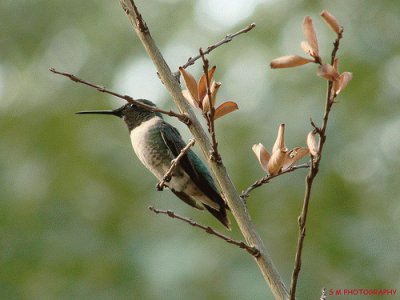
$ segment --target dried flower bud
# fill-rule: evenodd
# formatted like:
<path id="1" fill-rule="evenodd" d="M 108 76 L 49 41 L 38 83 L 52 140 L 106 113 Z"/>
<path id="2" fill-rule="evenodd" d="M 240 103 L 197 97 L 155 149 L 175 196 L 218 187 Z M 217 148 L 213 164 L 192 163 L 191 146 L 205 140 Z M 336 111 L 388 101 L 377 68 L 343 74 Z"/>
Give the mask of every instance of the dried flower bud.
<path id="1" fill-rule="evenodd" d="M 307 136 L 307 143 L 308 149 L 311 155 L 316 156 L 318 153 L 318 144 L 316 140 L 314 131 L 311 131 Z"/>
<path id="2" fill-rule="evenodd" d="M 221 86 L 221 82 L 217 82 L 213 81 L 210 88 L 211 96 L 211 103 L 214 108 L 216 101 L 216 96 L 220 86 Z M 208 94 L 206 94 L 203 99 L 202 102 L 203 111 L 207 113 L 210 109 L 210 104 L 208 96 Z"/>
<path id="3" fill-rule="evenodd" d="M 274 145 L 272 150 L 272 154 L 275 152 L 279 151 L 277 150 L 285 151 L 287 150 L 285 146 L 284 138 L 284 134 L 285 124 L 280 124 L 278 131 L 277 138 Z"/>
<path id="4" fill-rule="evenodd" d="M 314 56 L 319 56 L 319 51 L 318 42 L 315 30 L 313 24 L 312 19 L 310 16 L 306 16 L 304 20 L 303 27 L 304 35 L 312 51 L 311 55 Z"/>
<path id="5" fill-rule="evenodd" d="M 307 41 L 302 41 L 300 45 L 303 50 L 306 54 L 312 55 L 313 51 L 311 47 Z"/>
<path id="6" fill-rule="evenodd" d="M 287 56 L 283 56 L 275 59 L 271 61 L 270 66 L 272 68 L 287 68 L 300 66 L 315 61 L 300 56 L 294 55 L 289 55 Z"/>
<path id="7" fill-rule="evenodd" d="M 202 101 L 207 94 L 207 80 L 205 75 L 204 72 L 199 81 L 198 88 L 198 97 L 199 101 Z M 211 84 L 214 73 L 216 69 L 216 66 L 213 66 L 208 72 L 208 79 L 210 83 Z"/>
<path id="8" fill-rule="evenodd" d="M 287 152 L 286 155 L 285 160 L 282 167 L 283 170 L 288 168 L 291 166 L 296 162 L 304 157 L 309 153 L 309 149 L 304 147 L 295 147 L 295 148 Z"/>
<path id="9" fill-rule="evenodd" d="M 188 72 L 183 68 L 181 67 L 180 66 L 179 70 L 185 82 L 187 89 L 190 93 L 191 97 L 199 104 L 198 92 L 198 88 L 197 83 L 194 77 Z"/>
<path id="10" fill-rule="evenodd" d="M 352 79 L 352 73 L 350 72 L 343 72 L 340 76 L 338 80 L 334 83 L 334 90 L 337 96 L 342 90 L 343 90 Z"/>
<path id="11" fill-rule="evenodd" d="M 267 169 L 268 162 L 270 158 L 270 155 L 263 145 L 260 143 L 258 144 L 254 144 L 252 147 L 252 149 L 256 156 L 261 166 L 265 172 L 268 172 Z"/>
<path id="12" fill-rule="evenodd" d="M 340 34 L 341 30 L 342 32 L 342 28 L 339 24 L 336 18 L 326 10 L 323 10 L 320 15 L 328 25 L 336 34 Z"/>
<path id="13" fill-rule="evenodd" d="M 279 150 L 274 152 L 273 152 L 268 162 L 267 166 L 267 170 L 270 175 L 277 175 L 280 171 L 281 170 L 286 157 L 286 151 Z"/>
<path id="14" fill-rule="evenodd" d="M 214 115 L 214 120 L 215 120 L 221 117 L 234 111 L 239 109 L 237 103 L 236 103 L 232 101 L 226 101 L 216 108 Z"/>
<path id="15" fill-rule="evenodd" d="M 324 64 L 318 67 L 317 75 L 330 81 L 335 81 L 339 79 L 339 75 L 338 73 L 332 65 L 328 64 Z"/>

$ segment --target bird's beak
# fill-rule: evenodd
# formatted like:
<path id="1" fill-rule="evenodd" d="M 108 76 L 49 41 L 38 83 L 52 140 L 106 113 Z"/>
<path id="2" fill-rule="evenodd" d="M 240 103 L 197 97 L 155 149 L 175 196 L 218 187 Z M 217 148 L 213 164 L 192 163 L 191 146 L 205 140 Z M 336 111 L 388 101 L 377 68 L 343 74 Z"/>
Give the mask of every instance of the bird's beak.
<path id="1" fill-rule="evenodd" d="M 110 110 L 105 110 L 87 111 L 81 111 L 75 113 L 77 114 L 98 114 L 113 115 L 122 118 L 122 109 L 118 108 L 120 109 Z"/>

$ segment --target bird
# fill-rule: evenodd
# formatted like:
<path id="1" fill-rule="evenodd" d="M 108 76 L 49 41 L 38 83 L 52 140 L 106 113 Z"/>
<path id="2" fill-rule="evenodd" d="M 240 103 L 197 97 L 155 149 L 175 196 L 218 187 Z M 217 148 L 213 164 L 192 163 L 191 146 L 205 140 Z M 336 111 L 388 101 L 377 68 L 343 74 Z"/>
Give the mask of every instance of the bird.
<path id="1" fill-rule="evenodd" d="M 171 165 L 171 161 L 177 157 L 186 145 L 177 129 L 165 121 L 161 113 L 143 107 L 143 105 L 138 105 L 135 101 L 151 107 L 158 108 L 152 101 L 144 99 L 139 99 L 112 110 L 79 111 L 77 114 L 95 114 L 112 115 L 121 118 L 127 126 L 129 133 L 133 149 L 142 164 L 161 182 Z M 164 184 L 170 190 L 180 199 L 187 204 L 197 209 L 202 210 L 206 209 L 210 213 L 230 231 L 230 222 L 227 214 L 228 206 L 217 188 L 213 179 L 205 165 L 193 151 L 189 149 L 184 156 L 180 159 L 176 168 L 173 172 L 170 180 Z"/>

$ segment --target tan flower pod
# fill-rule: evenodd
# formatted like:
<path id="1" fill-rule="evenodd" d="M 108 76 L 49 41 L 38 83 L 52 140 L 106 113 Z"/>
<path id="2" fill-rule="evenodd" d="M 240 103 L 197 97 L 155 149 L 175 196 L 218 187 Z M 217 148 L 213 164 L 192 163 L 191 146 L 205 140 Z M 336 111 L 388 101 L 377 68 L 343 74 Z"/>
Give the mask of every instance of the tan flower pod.
<path id="1" fill-rule="evenodd" d="M 352 79 L 352 73 L 350 72 L 343 72 L 340 76 L 338 81 L 335 82 L 334 86 L 334 90 L 337 95 L 343 90 Z"/>
<path id="2" fill-rule="evenodd" d="M 312 19 L 310 16 L 306 16 L 304 20 L 303 27 L 304 35 L 312 51 L 311 55 L 314 56 L 319 56 L 319 50 L 317 37 L 313 24 Z"/>
<path id="3" fill-rule="evenodd" d="M 328 64 L 324 64 L 318 67 L 317 75 L 330 81 L 335 81 L 339 79 L 339 75 L 338 73 L 332 65 Z"/>
<path id="4" fill-rule="evenodd" d="M 275 175 L 279 174 L 280 170 L 281 170 L 286 157 L 286 153 L 287 151 L 278 150 L 273 153 L 272 154 L 268 162 L 267 167 L 267 172 L 271 175 Z"/>
<path id="5" fill-rule="evenodd" d="M 216 100 L 216 96 L 219 89 L 222 84 L 221 82 L 217 82 L 213 81 L 210 88 L 211 96 L 211 102 L 213 107 L 215 107 Z M 203 99 L 202 102 L 203 111 L 206 112 L 208 112 L 210 108 L 210 104 L 208 100 L 208 94 L 206 94 Z"/>
<path id="6" fill-rule="evenodd" d="M 284 137 L 285 124 L 280 124 L 278 131 L 277 138 L 274 145 L 272 149 L 272 153 L 279 151 L 277 150 L 285 151 L 287 150 L 285 146 Z"/>
<path id="7" fill-rule="evenodd" d="M 199 101 L 202 101 L 207 94 L 207 81 L 204 72 L 199 81 L 198 88 L 198 97 Z M 212 80 L 214 73 L 216 69 L 216 66 L 213 66 L 208 72 L 208 76 L 210 84 L 211 85 Z M 210 88 L 211 90 L 211 87 Z"/>
<path id="8" fill-rule="evenodd" d="M 294 163 L 303 158 L 308 154 L 309 154 L 309 149 L 304 147 L 295 147 L 295 148 L 287 152 L 285 158 L 282 168 L 284 170 L 288 168 L 294 164 Z"/>
<path id="9" fill-rule="evenodd" d="M 313 51 L 313 50 L 310 45 L 307 41 L 302 41 L 300 44 L 301 47 L 306 54 L 312 55 Z"/>
<path id="10" fill-rule="evenodd" d="M 328 25 L 336 34 L 340 34 L 342 30 L 342 28 L 339 24 L 336 18 L 330 13 L 326 10 L 323 10 L 320 15 Z"/>
<path id="11" fill-rule="evenodd" d="M 290 55 L 286 56 L 283 56 L 275 59 L 270 62 L 270 67 L 274 69 L 279 68 L 287 68 L 300 66 L 315 61 L 300 56 L 294 55 Z"/>
<path id="12" fill-rule="evenodd" d="M 198 106 L 200 106 L 199 98 L 198 97 L 198 88 L 197 83 L 194 77 L 188 72 L 183 68 L 181 67 L 180 66 L 179 70 L 185 82 L 187 89 L 190 93 L 193 99 L 199 104 Z"/>
<path id="13" fill-rule="evenodd" d="M 314 131 L 311 131 L 307 136 L 307 146 L 309 151 L 311 155 L 316 156 L 318 153 L 318 144 L 316 140 Z"/>
<path id="14" fill-rule="evenodd" d="M 215 109 L 214 117 L 214 121 L 215 120 L 238 109 L 238 104 L 232 101 L 228 101 L 223 103 Z"/>
<path id="15" fill-rule="evenodd" d="M 263 145 L 260 143 L 252 145 L 252 149 L 256 156 L 261 166 L 265 172 L 268 172 L 267 168 L 268 162 L 270 158 L 270 155 Z"/>

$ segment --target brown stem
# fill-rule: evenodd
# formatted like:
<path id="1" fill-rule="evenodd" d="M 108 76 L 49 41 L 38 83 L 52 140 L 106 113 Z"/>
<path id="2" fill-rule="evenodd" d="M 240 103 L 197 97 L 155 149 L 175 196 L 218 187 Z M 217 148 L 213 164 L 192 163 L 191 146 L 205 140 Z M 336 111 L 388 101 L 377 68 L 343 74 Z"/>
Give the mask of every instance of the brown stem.
<path id="1" fill-rule="evenodd" d="M 69 73 L 57 71 L 55 68 L 49 68 L 49 71 L 55 74 L 64 76 L 77 83 L 80 83 L 90 87 L 94 88 L 98 91 L 104 93 L 117 97 L 126 101 L 129 103 L 133 103 L 138 106 L 142 108 L 146 109 L 150 111 L 157 112 L 168 115 L 172 117 L 175 117 L 186 124 L 190 124 L 190 119 L 186 115 L 173 112 L 174 111 L 166 111 L 137 101 L 131 97 L 127 95 L 122 95 L 118 93 L 112 91 L 102 86 L 89 82 Z"/>
<path id="2" fill-rule="evenodd" d="M 209 46 L 203 51 L 203 55 L 209 54 L 209 53 L 217 48 L 222 45 L 230 42 L 236 37 L 241 34 L 246 33 L 253 29 L 256 25 L 255 23 L 251 23 L 251 24 L 237 32 L 233 34 L 229 34 L 225 36 L 225 38 L 218 42 L 214 44 Z M 192 58 L 191 56 L 188 60 L 182 67 L 186 69 L 189 66 L 194 64 L 194 62 L 201 58 L 201 54 L 200 54 Z"/>
<path id="3" fill-rule="evenodd" d="M 179 215 L 170 210 L 165 211 L 157 209 L 151 206 L 148 208 L 156 214 L 164 214 L 172 218 L 178 219 L 194 227 L 201 229 L 207 233 L 215 236 L 225 241 L 230 244 L 237 246 L 242 249 L 246 250 L 250 254 L 255 257 L 258 257 L 260 254 L 259 250 L 255 247 L 251 247 L 244 242 L 235 240 L 225 235 L 220 233 L 211 227 L 202 225 L 198 223 L 193 220 Z"/>
<path id="4" fill-rule="evenodd" d="M 310 167 L 310 163 L 306 163 L 304 164 L 298 165 L 287 168 L 279 173 L 275 175 L 272 175 L 268 174 L 268 175 L 263 177 L 255 182 L 244 191 L 241 193 L 240 197 L 244 200 L 245 200 L 250 196 L 249 194 L 255 189 L 260 187 L 265 184 L 269 183 L 272 179 L 288 173 L 290 173 L 296 170 L 304 168 L 308 168 Z"/>
<path id="5" fill-rule="evenodd" d="M 306 225 L 308 213 L 308 209 L 311 195 L 312 186 L 315 178 L 318 173 L 320 164 L 322 157 L 322 153 L 326 140 L 326 132 L 330 113 L 332 106 L 335 102 L 336 94 L 332 92 L 333 81 L 328 81 L 325 103 L 325 110 L 321 126 L 319 129 L 311 120 L 311 126 L 316 130 L 320 137 L 318 149 L 318 155 L 315 157 L 311 157 L 312 161 L 310 169 L 306 179 L 306 184 L 305 193 L 303 201 L 303 205 L 301 213 L 298 219 L 299 227 L 299 233 L 297 242 L 295 258 L 291 281 L 290 292 L 290 299 L 295 300 L 296 290 L 299 275 L 301 268 L 301 259 L 306 231 Z M 343 29 L 338 35 L 334 43 L 334 47 L 331 56 L 331 65 L 334 62 L 336 57 L 343 31 Z"/>
<path id="6" fill-rule="evenodd" d="M 203 50 L 202 51 L 201 47 L 199 51 L 203 62 L 203 70 L 206 80 L 206 85 L 207 95 L 209 103 L 209 113 L 205 112 L 204 112 L 206 120 L 207 120 L 208 130 L 211 136 L 211 139 L 213 151 L 211 154 L 212 159 L 216 160 L 214 161 L 220 162 L 221 161 L 221 157 L 219 153 L 218 152 L 218 143 L 216 138 L 215 125 L 215 117 L 214 119 L 215 112 L 215 108 L 212 102 L 211 95 L 211 85 L 209 75 L 209 61 L 205 57 Z"/>

